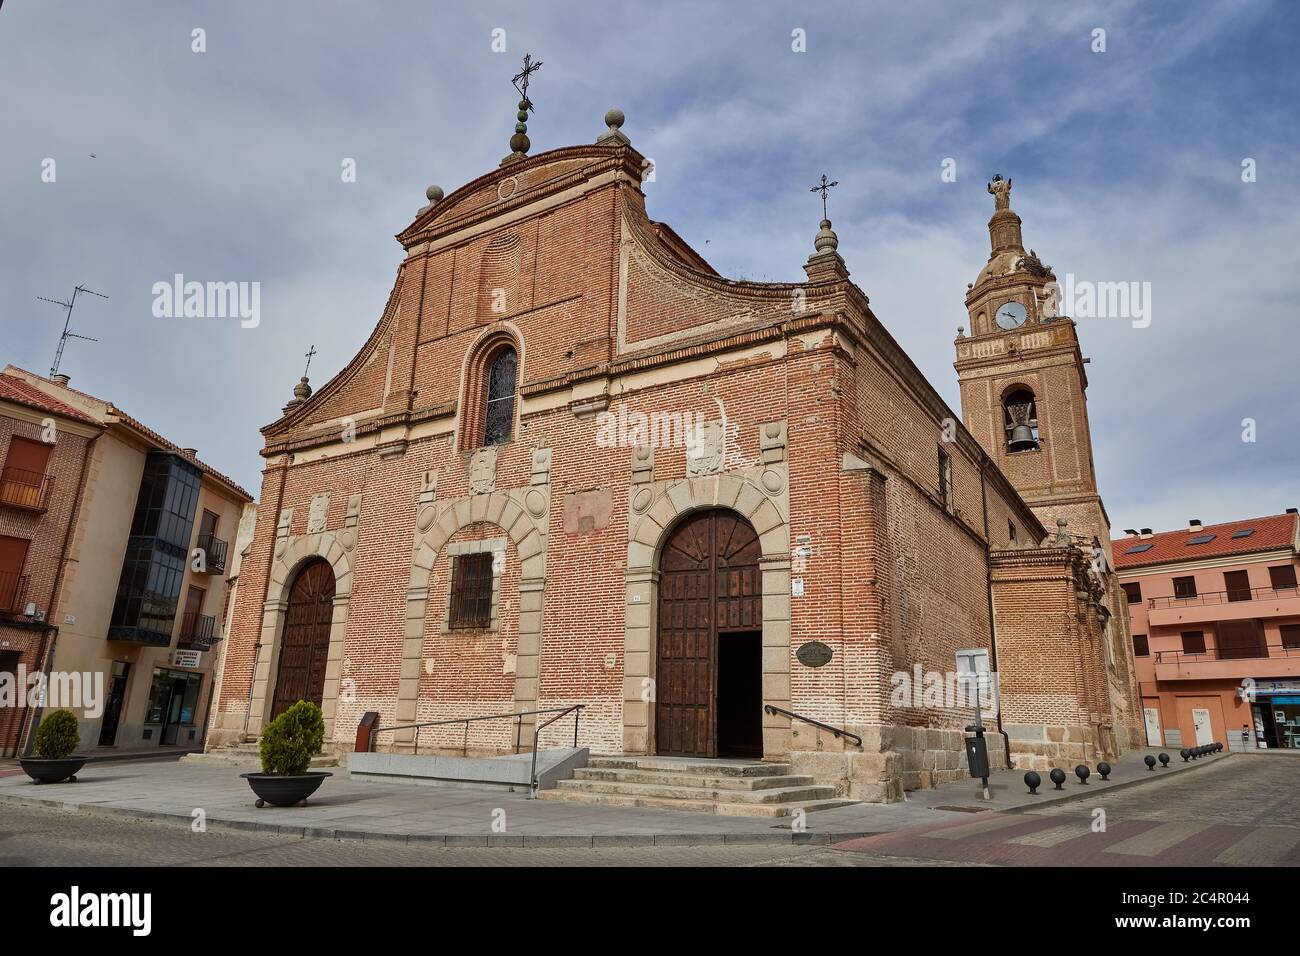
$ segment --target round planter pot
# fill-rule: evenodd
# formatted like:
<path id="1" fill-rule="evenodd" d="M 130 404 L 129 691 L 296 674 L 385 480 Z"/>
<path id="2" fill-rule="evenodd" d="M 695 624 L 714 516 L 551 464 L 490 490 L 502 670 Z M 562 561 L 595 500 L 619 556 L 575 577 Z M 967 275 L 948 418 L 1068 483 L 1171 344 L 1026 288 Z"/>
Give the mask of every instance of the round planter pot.
<path id="1" fill-rule="evenodd" d="M 332 776 L 331 772 L 315 771 L 300 775 L 276 775 L 257 772 L 242 773 L 241 777 L 247 780 L 251 788 L 257 797 L 256 806 L 260 808 L 269 803 L 275 806 L 293 806 L 305 803 L 307 798 L 317 790 L 326 778 Z"/>
<path id="2" fill-rule="evenodd" d="M 76 783 L 76 775 L 87 761 L 87 757 L 72 756 L 64 758 L 19 757 L 22 768 L 36 784 L 55 783 L 65 780 Z"/>

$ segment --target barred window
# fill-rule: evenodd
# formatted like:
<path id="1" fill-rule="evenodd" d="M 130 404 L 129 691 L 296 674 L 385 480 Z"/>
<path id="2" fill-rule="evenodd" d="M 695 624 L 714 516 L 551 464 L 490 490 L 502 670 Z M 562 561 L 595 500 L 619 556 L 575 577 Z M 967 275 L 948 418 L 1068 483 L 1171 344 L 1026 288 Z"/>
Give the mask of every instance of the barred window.
<path id="1" fill-rule="evenodd" d="M 453 562 L 448 625 L 450 629 L 485 629 L 491 626 L 491 608 L 493 588 L 493 554 L 488 552 L 455 556 Z"/>
<path id="2" fill-rule="evenodd" d="M 511 440 L 513 428 L 517 366 L 517 354 L 514 348 L 507 347 L 497 353 L 490 365 L 486 389 L 484 446 L 505 444 Z"/>

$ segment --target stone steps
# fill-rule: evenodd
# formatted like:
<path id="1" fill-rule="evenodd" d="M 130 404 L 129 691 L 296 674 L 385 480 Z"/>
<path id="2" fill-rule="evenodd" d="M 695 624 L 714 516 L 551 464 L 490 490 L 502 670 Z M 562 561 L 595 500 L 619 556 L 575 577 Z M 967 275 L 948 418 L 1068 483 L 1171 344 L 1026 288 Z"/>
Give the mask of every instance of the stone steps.
<path id="1" fill-rule="evenodd" d="M 779 818 L 847 805 L 856 802 L 836 797 L 833 787 L 816 784 L 812 777 L 792 774 L 788 764 L 734 761 L 693 761 L 651 757 L 592 757 L 586 768 L 576 769 L 572 779 L 558 781 L 554 789 L 539 792 L 542 799 L 592 805 L 681 810 L 722 815 Z"/>
<path id="2" fill-rule="evenodd" d="M 756 790 L 772 788 L 809 786 L 815 783 L 814 777 L 802 775 L 771 775 L 731 776 L 707 774 L 690 774 L 693 785 L 716 790 Z M 574 779 L 606 782 L 617 781 L 638 784 L 655 784 L 676 785 L 681 783 L 684 775 L 679 772 L 643 770 L 622 770 L 588 766 L 574 771 Z"/>

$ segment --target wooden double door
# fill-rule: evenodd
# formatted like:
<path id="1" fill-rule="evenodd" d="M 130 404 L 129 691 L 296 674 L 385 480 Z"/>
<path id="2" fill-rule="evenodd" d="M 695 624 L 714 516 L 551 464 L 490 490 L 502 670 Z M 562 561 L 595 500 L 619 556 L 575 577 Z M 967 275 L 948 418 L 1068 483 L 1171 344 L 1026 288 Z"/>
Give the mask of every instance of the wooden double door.
<path id="1" fill-rule="evenodd" d="M 332 566 L 324 559 L 316 559 L 303 566 L 296 576 L 292 585 L 281 642 L 272 713 L 272 720 L 300 700 L 322 704 L 335 592 L 335 579 Z"/>
<path id="2" fill-rule="evenodd" d="M 692 514 L 675 529 L 663 548 L 660 565 L 655 703 L 656 749 L 659 754 L 698 757 L 762 757 L 762 583 L 759 562 L 761 550 L 757 534 L 744 517 L 723 508 Z"/>

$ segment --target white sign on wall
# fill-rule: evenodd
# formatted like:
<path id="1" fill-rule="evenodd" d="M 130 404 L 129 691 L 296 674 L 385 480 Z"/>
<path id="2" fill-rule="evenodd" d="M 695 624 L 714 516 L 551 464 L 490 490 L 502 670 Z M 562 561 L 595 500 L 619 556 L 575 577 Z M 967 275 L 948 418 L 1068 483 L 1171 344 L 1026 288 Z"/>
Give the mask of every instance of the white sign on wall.
<path id="1" fill-rule="evenodd" d="M 197 650 L 179 649 L 174 649 L 172 659 L 172 666 L 187 668 L 197 668 L 201 665 L 202 657 L 202 652 Z"/>

